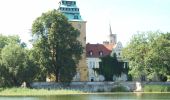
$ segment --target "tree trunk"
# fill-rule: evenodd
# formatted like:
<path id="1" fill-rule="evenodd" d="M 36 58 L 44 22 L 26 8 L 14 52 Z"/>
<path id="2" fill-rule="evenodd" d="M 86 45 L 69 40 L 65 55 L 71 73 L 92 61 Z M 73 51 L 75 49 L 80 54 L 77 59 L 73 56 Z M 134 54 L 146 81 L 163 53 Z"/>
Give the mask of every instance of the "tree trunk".
<path id="1" fill-rule="evenodd" d="M 57 82 L 59 82 L 59 71 L 57 69 L 55 73 L 56 81 Z"/>

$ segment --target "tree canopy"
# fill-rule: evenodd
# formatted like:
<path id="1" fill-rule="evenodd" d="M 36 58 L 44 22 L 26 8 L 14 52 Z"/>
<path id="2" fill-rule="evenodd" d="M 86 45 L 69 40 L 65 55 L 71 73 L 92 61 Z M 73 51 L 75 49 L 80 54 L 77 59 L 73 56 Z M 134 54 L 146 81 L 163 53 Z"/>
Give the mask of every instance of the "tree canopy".
<path id="1" fill-rule="evenodd" d="M 135 34 L 130 41 L 126 48 L 124 48 L 123 52 L 124 58 L 129 60 L 130 73 L 131 73 L 134 78 L 142 78 L 143 76 L 146 77 L 147 80 L 152 80 L 157 77 L 160 78 L 160 76 L 165 76 L 169 75 L 170 69 L 169 71 L 170 65 L 170 57 L 169 59 L 170 53 L 170 33 L 151 32 L 147 32 L 143 33 Z M 144 78 L 143 80 L 145 80 Z"/>
<path id="2" fill-rule="evenodd" d="M 80 34 L 80 32 L 72 27 L 72 26 L 68 21 L 66 17 L 57 11 L 55 10 L 53 10 L 45 13 L 44 13 L 39 17 L 35 20 L 32 26 L 32 31 L 34 38 L 33 42 L 34 40 L 33 46 L 36 51 L 39 55 L 38 59 L 38 63 L 46 69 L 47 74 L 54 74 L 56 77 L 56 81 L 66 82 L 70 82 L 75 75 L 76 73 L 76 68 L 78 63 L 81 58 L 81 54 L 83 53 L 83 48 L 80 41 L 77 40 Z"/>

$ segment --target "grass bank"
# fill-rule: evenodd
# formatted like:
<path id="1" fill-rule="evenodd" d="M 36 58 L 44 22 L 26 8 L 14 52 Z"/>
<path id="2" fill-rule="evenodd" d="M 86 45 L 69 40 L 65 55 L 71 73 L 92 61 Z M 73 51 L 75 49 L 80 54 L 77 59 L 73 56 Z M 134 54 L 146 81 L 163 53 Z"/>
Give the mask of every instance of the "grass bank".
<path id="1" fill-rule="evenodd" d="M 170 92 L 170 86 L 164 85 L 145 85 L 143 89 L 145 93 L 146 92 Z"/>
<path id="2" fill-rule="evenodd" d="M 0 88 L 0 96 L 39 96 L 54 95 L 67 95 L 71 94 L 69 95 L 74 94 L 84 94 L 86 93 L 81 91 L 75 90 L 52 90 L 40 89 L 36 89 L 22 88 L 5 88 L 7 89 L 3 88 Z"/>

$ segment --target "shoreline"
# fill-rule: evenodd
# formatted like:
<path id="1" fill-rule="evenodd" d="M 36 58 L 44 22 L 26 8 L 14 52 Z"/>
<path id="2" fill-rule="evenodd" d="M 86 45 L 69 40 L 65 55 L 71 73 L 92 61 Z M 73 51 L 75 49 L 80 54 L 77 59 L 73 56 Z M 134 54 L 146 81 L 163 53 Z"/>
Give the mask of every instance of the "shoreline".
<path id="1" fill-rule="evenodd" d="M 21 88 L 7 88 L 5 89 L 1 89 L 0 92 L 0 97 L 10 97 L 8 96 L 12 97 L 15 96 L 24 97 L 28 97 L 43 96 L 58 96 L 62 95 L 60 96 L 65 95 L 91 95 L 106 94 L 170 94 L 170 92 L 86 92 L 75 90 L 51 90 L 41 89 L 37 89 Z"/>

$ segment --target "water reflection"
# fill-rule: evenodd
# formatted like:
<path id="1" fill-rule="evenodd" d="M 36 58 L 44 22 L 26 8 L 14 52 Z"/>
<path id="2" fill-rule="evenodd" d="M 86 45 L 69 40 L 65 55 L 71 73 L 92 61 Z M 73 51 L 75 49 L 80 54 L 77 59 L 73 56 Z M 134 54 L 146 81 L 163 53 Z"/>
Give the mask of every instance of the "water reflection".
<path id="1" fill-rule="evenodd" d="M 170 93 L 156 94 L 146 94 L 140 93 L 136 94 L 132 93 L 125 93 L 123 94 L 98 94 L 82 95 L 71 95 L 55 96 L 48 96 L 32 97 L 0 97 L 0 100 L 156 100 L 154 99 L 159 100 L 170 100 Z"/>

